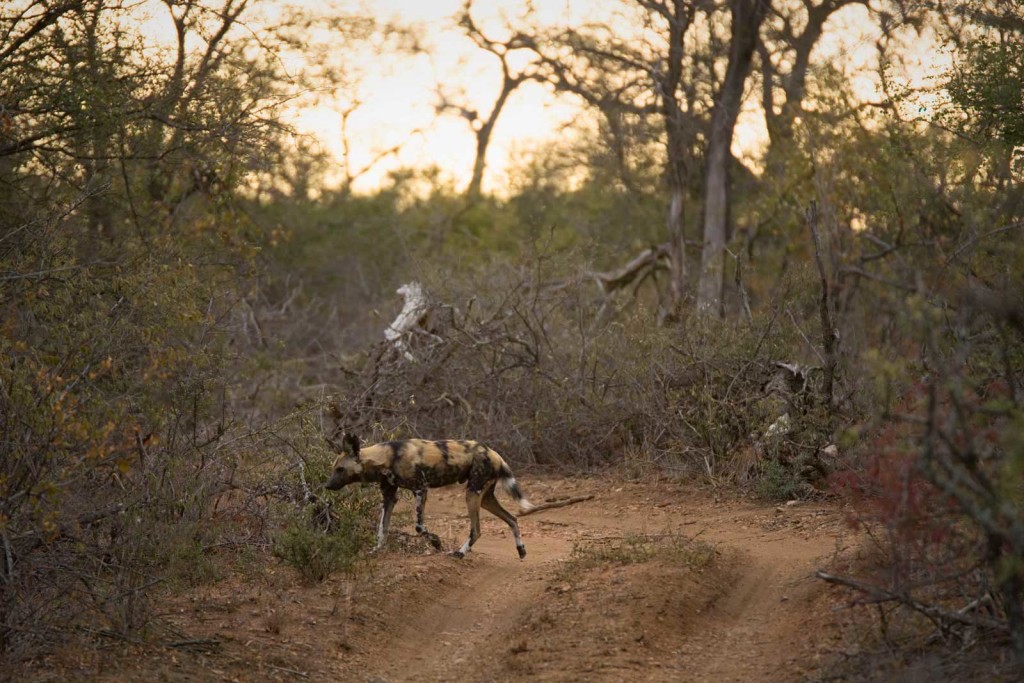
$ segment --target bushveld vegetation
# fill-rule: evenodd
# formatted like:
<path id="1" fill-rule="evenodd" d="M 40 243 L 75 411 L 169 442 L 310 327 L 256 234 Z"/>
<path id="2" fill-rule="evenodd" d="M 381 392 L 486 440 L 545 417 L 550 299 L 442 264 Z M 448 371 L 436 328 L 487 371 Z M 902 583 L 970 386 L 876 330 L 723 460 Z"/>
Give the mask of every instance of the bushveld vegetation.
<path id="1" fill-rule="evenodd" d="M 1024 191 L 1024 15 L 1017 3 L 813 0 L 623 1 L 618 21 L 634 21 L 637 39 L 599 23 L 550 30 L 523 17 L 498 38 L 478 27 L 469 2 L 456 19 L 468 38 L 505 67 L 505 98 L 528 79 L 575 98 L 585 109 L 576 135 L 537 151 L 501 192 L 489 192 L 476 173 L 467 191 L 452 186 L 434 169 L 403 169 L 370 194 L 326 183 L 333 163 L 293 136 L 281 108 L 302 92 L 348 85 L 309 56 L 306 69 L 286 68 L 281 55 L 299 54 L 314 23 L 347 48 L 372 43 L 386 55 L 408 50 L 415 27 L 386 26 L 362 15 L 259 17 L 245 0 L 166 0 L 148 7 L 113 0 L 23 0 L 0 8 L 0 664 L 10 667 L 80 637 L 160 638 L 154 603 L 162 591 L 218 578 L 217 554 L 272 553 L 313 581 L 352 568 L 369 535 L 367 500 L 348 492 L 331 505 L 319 495 L 335 418 L 368 438 L 470 436 L 496 445 L 512 462 L 576 471 L 610 469 L 622 476 L 659 475 L 747 487 L 763 497 L 850 496 L 879 547 L 877 567 L 861 576 L 827 576 L 877 605 L 892 642 L 961 651 L 1002 647 L 1024 662 Z M 882 28 L 877 45 L 881 100 L 863 102 L 839 62 L 814 59 L 831 16 L 852 8 Z M 909 89 L 897 68 L 917 34 L 939 35 L 952 62 L 923 88 Z M 729 152 L 739 106 L 759 101 L 769 136 L 760 159 L 740 161 Z M 426 294 L 413 326 L 392 342 L 383 333 L 403 303 L 394 290 L 416 281 Z M 174 41 L 155 44 L 139 24 L 147 11 L 170 13 Z M 489 115 L 473 117 L 480 174 L 504 97 Z M 515 51 L 529 67 L 512 73 L 505 59 Z M 451 96 L 437 110 L 468 112 Z"/>

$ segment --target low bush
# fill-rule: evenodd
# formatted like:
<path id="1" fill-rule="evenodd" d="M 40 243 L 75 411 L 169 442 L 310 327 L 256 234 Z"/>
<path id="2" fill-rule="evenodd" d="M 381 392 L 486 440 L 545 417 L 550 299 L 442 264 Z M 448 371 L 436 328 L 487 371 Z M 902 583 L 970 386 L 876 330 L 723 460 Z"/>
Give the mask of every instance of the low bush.
<path id="1" fill-rule="evenodd" d="M 372 543 L 372 528 L 367 522 L 367 507 L 357 498 L 349 498 L 329 507 L 330 526 L 326 529 L 320 522 L 324 516 L 321 503 L 315 503 L 291 516 L 276 537 L 273 550 L 274 554 L 290 566 L 297 570 L 308 583 L 318 583 L 338 572 L 351 573 Z"/>
<path id="2" fill-rule="evenodd" d="M 942 642 L 939 657 L 952 659 L 980 646 L 991 649 L 994 660 L 1024 662 L 1024 504 L 1024 451 L 1020 437 L 1024 416 L 1020 398 L 1024 393 L 1024 328 L 1019 323 L 1022 307 L 1017 283 L 999 290 L 988 290 L 980 301 L 968 291 L 955 302 L 938 297 L 932 301 L 909 296 L 904 304 L 905 335 L 918 340 L 917 353 L 878 372 L 877 414 L 859 451 L 864 467 L 836 477 L 836 490 L 852 497 L 858 510 L 856 520 L 875 542 L 878 567 L 854 578 L 830 578 L 867 596 L 867 601 L 884 605 L 878 625 L 889 646 L 920 650 Z"/>

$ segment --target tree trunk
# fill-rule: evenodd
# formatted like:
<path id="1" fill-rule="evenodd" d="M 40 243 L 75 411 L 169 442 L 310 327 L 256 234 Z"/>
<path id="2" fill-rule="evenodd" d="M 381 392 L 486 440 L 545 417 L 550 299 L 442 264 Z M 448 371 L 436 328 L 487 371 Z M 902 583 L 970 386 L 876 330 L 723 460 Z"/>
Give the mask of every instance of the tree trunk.
<path id="1" fill-rule="evenodd" d="M 678 185 L 671 188 L 671 192 L 667 222 L 670 238 L 670 257 L 671 269 L 670 292 L 670 306 L 677 310 L 685 295 L 686 289 L 686 268 L 685 239 L 683 213 L 684 187 Z M 676 310 L 663 312 L 674 314 Z"/>
<path id="2" fill-rule="evenodd" d="M 837 352 L 839 333 L 835 325 L 834 304 L 835 293 L 831 284 L 832 279 L 825 267 L 822 253 L 823 249 L 818 231 L 820 213 L 816 202 L 812 202 L 805 215 L 812 239 L 815 263 L 819 272 L 821 287 L 819 306 L 819 312 L 822 330 L 822 340 L 824 359 L 822 393 L 830 418 L 835 415 L 834 386 L 838 362 Z"/>
<path id="3" fill-rule="evenodd" d="M 502 88 L 487 119 L 476 132 L 477 144 L 473 173 L 466 192 L 467 197 L 473 201 L 481 197 L 483 176 L 486 164 L 486 156 L 493 130 L 510 94 L 526 79 L 523 75 L 512 77 L 503 59 L 502 65 L 503 71 L 503 81 Z"/>
<path id="4" fill-rule="evenodd" d="M 729 168 L 732 159 L 731 143 L 742 100 L 744 85 L 749 72 L 760 26 L 765 17 L 770 0 L 731 0 L 732 25 L 730 55 L 725 79 L 715 100 L 706 163 L 704 198 L 703 242 L 697 304 L 699 313 L 721 316 L 723 312 L 724 266 L 724 252 L 729 230 L 730 212 L 730 191 Z"/>
<path id="5" fill-rule="evenodd" d="M 692 4 L 675 0 L 670 20 L 668 41 L 669 49 L 667 69 L 655 83 L 660 96 L 667 137 L 667 176 L 670 195 L 666 221 L 669 238 L 669 248 L 671 272 L 668 304 L 659 313 L 659 321 L 677 315 L 686 293 L 687 282 L 683 211 L 686 189 L 691 175 L 688 162 L 688 140 L 690 120 L 677 98 L 677 91 L 683 71 L 682 63 L 684 54 L 683 38 L 692 23 L 695 9 Z"/>

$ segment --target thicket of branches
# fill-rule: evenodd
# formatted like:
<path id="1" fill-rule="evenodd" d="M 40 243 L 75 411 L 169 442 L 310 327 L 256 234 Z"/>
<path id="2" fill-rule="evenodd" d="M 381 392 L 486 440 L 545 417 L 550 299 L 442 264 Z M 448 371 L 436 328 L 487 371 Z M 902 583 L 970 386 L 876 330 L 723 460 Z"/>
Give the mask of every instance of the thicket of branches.
<path id="1" fill-rule="evenodd" d="M 212 501 L 232 482 L 239 435 L 249 428 L 232 406 L 231 390 L 238 367 L 229 348 L 234 312 L 251 283 L 266 234 L 237 201 L 239 190 L 286 149 L 277 107 L 305 86 L 300 76 L 286 75 L 280 58 L 308 22 L 295 20 L 256 32 L 244 23 L 252 12 L 246 0 L 153 3 L 149 9 L 128 2 L 40 0 L 4 4 L 0 17 L 0 485 L 0 660 L 42 653 L 76 630 L 130 638 L 147 630 L 152 592 L 178 573 L 188 579 L 202 573 L 204 553 L 215 538 L 209 522 Z M 157 44 L 142 29 L 151 9 L 171 41 Z"/>
<path id="2" fill-rule="evenodd" d="M 458 283 L 437 281 L 427 288 L 430 303 L 421 312 L 423 323 L 394 341 L 383 341 L 344 362 L 347 372 L 330 391 L 347 427 L 378 438 L 438 434 L 470 435 L 497 445 L 518 462 L 584 469 L 620 464 L 625 457 L 638 469 L 675 475 L 723 477 L 735 451 L 779 416 L 766 388 L 779 370 L 776 360 L 791 357 L 798 338 L 792 327 L 785 329 L 776 309 L 742 324 L 695 318 L 687 329 L 658 327 L 651 309 L 608 310 L 622 303 L 608 301 L 590 279 L 550 283 L 542 267 L 526 270 L 497 264 L 468 273 Z M 818 434 L 817 449 L 827 445 L 828 430 Z"/>

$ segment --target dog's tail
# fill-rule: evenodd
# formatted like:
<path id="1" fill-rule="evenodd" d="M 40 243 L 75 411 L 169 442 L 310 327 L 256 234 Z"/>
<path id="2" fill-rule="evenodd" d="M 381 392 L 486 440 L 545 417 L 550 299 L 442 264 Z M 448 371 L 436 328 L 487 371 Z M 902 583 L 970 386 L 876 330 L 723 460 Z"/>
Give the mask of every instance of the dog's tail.
<path id="1" fill-rule="evenodd" d="M 516 500 L 521 512 L 526 512 L 536 507 L 523 494 L 517 483 L 512 471 L 506 463 L 502 462 L 499 474 L 499 478 L 505 490 Z"/>

